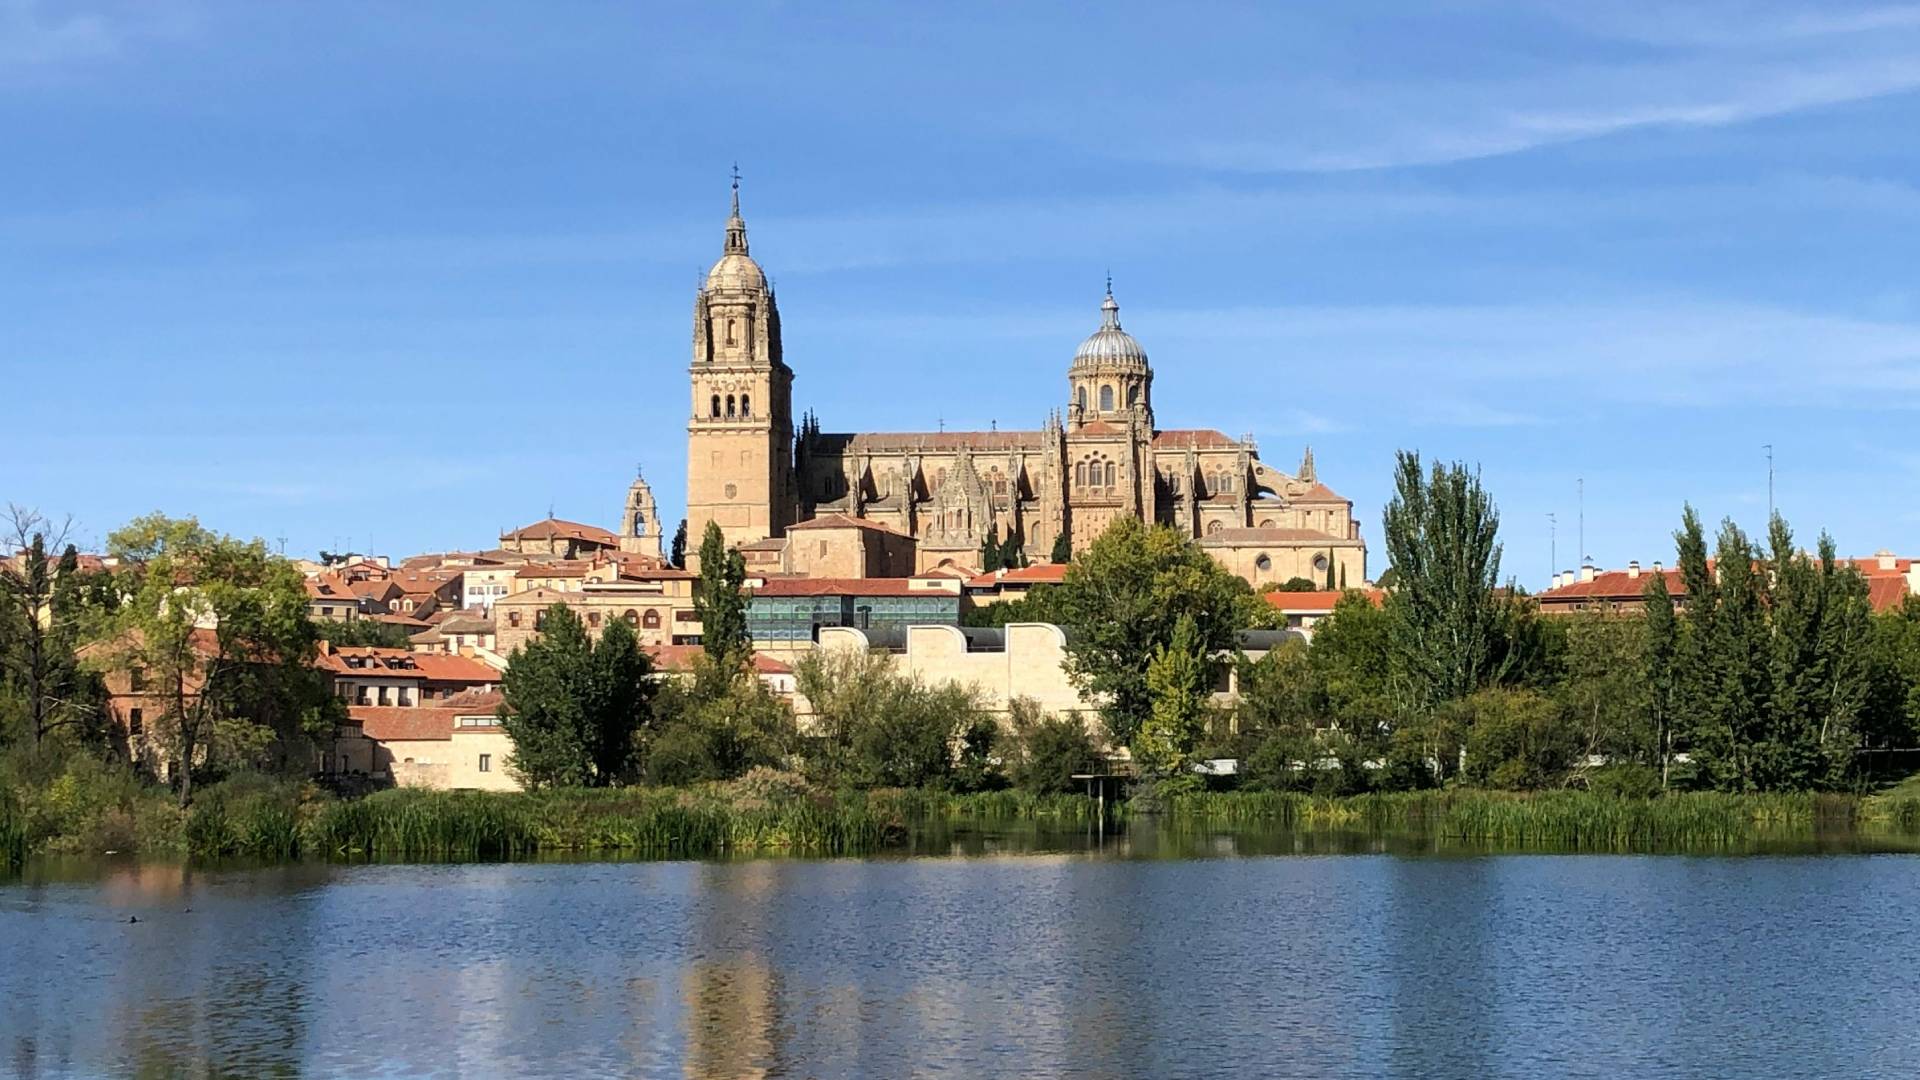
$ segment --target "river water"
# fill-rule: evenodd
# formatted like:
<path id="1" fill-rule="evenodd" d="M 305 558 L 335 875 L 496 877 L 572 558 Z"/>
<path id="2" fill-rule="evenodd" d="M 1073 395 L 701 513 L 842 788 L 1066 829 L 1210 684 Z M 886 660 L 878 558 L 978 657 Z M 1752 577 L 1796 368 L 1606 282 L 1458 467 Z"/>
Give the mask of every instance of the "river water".
<path id="1" fill-rule="evenodd" d="M 869 859 L 186 867 L 163 863 L 41 862 L 0 888 L 0 1073 L 12 1075 L 906 1077 L 928 1076 L 1768 1077 L 1920 1075 L 1920 857 L 1896 853 L 1623 856 L 1436 852 L 1428 845 L 1241 835 L 1045 842 L 954 839 L 943 854 Z"/>

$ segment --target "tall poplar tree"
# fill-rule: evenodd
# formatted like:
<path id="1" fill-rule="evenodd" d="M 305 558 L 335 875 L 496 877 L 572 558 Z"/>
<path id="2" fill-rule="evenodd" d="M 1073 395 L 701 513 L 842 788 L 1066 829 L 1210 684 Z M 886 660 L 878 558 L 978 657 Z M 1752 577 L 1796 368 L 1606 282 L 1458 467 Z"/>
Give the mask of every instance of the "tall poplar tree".
<path id="1" fill-rule="evenodd" d="M 699 578 L 695 585 L 694 605 L 701 622 L 703 651 L 711 668 L 729 676 L 743 670 L 751 657 L 751 644 L 746 618 L 749 599 L 744 586 L 746 575 L 743 557 L 737 550 L 730 549 L 718 524 L 710 521 L 705 529 L 699 555 L 700 563 Z"/>
<path id="2" fill-rule="evenodd" d="M 1424 471 L 1418 453 L 1403 451 L 1396 457 L 1395 492 L 1384 513 L 1384 533 L 1391 565 L 1396 572 L 1397 588 L 1389 595 L 1388 610 L 1394 617 L 1394 644 L 1404 664 L 1403 704 L 1419 712 L 1459 699 L 1503 677 L 1511 654 L 1503 639 L 1502 626 L 1507 617 L 1495 598 L 1502 549 L 1497 540 L 1498 514 L 1477 473 L 1459 463 Z"/>

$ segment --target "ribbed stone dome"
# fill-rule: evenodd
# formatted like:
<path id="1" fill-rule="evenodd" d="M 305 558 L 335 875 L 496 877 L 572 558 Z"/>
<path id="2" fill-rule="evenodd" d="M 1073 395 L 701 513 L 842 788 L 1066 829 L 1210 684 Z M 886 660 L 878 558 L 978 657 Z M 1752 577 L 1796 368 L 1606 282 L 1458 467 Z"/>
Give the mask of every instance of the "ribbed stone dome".
<path id="1" fill-rule="evenodd" d="M 1149 360 L 1143 346 L 1131 335 L 1122 330 L 1118 315 L 1119 306 L 1109 291 L 1101 306 L 1102 314 L 1102 326 L 1081 343 L 1074 356 L 1074 365 L 1120 362 L 1146 365 Z"/>
<path id="2" fill-rule="evenodd" d="M 759 290 L 764 284 L 765 278 L 761 269 L 750 256 L 742 252 L 729 252 L 716 262 L 708 273 L 705 284 L 706 290 Z"/>

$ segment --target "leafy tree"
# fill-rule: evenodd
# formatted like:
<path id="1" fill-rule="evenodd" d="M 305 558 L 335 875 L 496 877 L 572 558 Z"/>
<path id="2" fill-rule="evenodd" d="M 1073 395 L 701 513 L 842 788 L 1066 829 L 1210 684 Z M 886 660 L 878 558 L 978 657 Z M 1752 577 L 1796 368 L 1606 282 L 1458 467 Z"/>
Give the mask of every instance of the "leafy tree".
<path id="1" fill-rule="evenodd" d="M 989 527 L 983 542 L 980 554 L 982 572 L 989 573 L 1005 568 L 1004 558 L 998 538 L 997 524 Z"/>
<path id="2" fill-rule="evenodd" d="M 1579 734 L 1574 727 L 1563 722 L 1554 701 L 1530 689 L 1490 687 L 1445 707 L 1453 714 L 1453 728 L 1466 732 L 1464 776 L 1467 781 L 1486 787 L 1528 790 L 1559 786 L 1579 752 Z"/>
<path id="3" fill-rule="evenodd" d="M 807 770 L 819 782 L 834 786 L 871 787 L 948 787 L 954 771 L 954 742 L 981 714 L 975 693 L 970 688 L 951 683 L 930 687 L 895 671 L 887 655 L 845 650 L 814 651 L 803 658 L 795 671 L 799 690 L 815 708 L 813 731 L 804 746 Z"/>
<path id="4" fill-rule="evenodd" d="M 10 691 L 22 708 L 21 727 L 29 746 L 37 751 L 44 740 L 58 731 L 85 732 L 96 728 L 101 712 L 97 682 L 84 671 L 77 654 L 88 607 L 75 547 L 66 541 L 68 525 L 51 523 L 37 512 L 9 504 L 0 563 L 0 686 Z M 50 547 L 65 549 L 57 559 L 48 557 Z"/>
<path id="5" fill-rule="evenodd" d="M 1394 617 L 1395 650 L 1404 666 L 1404 705 L 1422 710 L 1461 698 L 1504 677 L 1506 644 L 1502 639 L 1502 613 L 1494 598 L 1502 550 L 1497 541 L 1498 514 L 1477 473 L 1458 463 L 1444 467 L 1437 463 L 1424 475 L 1418 454 L 1404 451 L 1397 456 L 1395 492 L 1384 514 L 1384 532 L 1391 564 L 1397 572 L 1398 586 L 1389 596 L 1387 607 Z"/>
<path id="6" fill-rule="evenodd" d="M 329 736 L 342 707 L 311 662 L 316 639 L 301 575 L 290 563 L 270 555 L 263 540 L 242 541 L 205 530 L 197 521 L 154 514 L 139 518 L 109 536 L 108 550 L 123 561 L 115 585 L 124 601 L 108 622 L 94 654 L 101 666 L 138 672 L 163 708 L 149 723 L 167 751 L 182 807 L 192 803 L 194 768 L 225 763 L 304 770 L 310 766 L 317 742 Z"/>
<path id="7" fill-rule="evenodd" d="M 703 657 L 698 661 L 691 689 L 676 681 L 664 686 L 655 706 L 660 730 L 647 749 L 646 775 L 651 782 L 673 784 L 733 779 L 757 767 L 785 768 L 797 741 L 793 709 L 756 677 L 725 678 L 719 673 L 702 670 L 709 662 Z"/>
<path id="8" fill-rule="evenodd" d="M 1083 721 L 1074 715 L 1049 715 L 1032 698 L 1016 698 L 1009 704 L 1009 724 L 1012 730 L 1008 770 L 1010 779 L 1020 789 L 1035 793 L 1068 793 L 1080 790 L 1080 783 L 1072 778 L 1077 774 L 1091 773 L 1100 766 L 1100 757 Z"/>
<path id="9" fill-rule="evenodd" d="M 744 587 L 746 575 L 744 561 L 739 552 L 728 548 L 719 525 L 710 521 L 706 527 L 701 545 L 699 579 L 695 584 L 694 605 L 701 622 L 703 651 L 712 671 L 724 675 L 729 683 L 743 671 L 751 656 L 751 644 L 746 621 L 748 597 Z"/>
<path id="10" fill-rule="evenodd" d="M 1638 666 L 1644 677 L 1644 690 L 1649 726 L 1653 729 L 1662 791 L 1669 785 L 1679 691 L 1676 665 L 1681 652 L 1680 637 L 1682 630 L 1664 572 L 1653 573 L 1643 591 L 1643 655 Z"/>
<path id="11" fill-rule="evenodd" d="M 1868 691 L 1863 713 L 1861 732 L 1864 746 L 1877 749 L 1912 747 L 1920 736 L 1920 597 L 1908 596 L 1900 607 L 1873 616 L 1870 634 Z"/>
<path id="12" fill-rule="evenodd" d="M 1317 592 L 1319 588 L 1314 581 L 1305 577 L 1295 576 L 1280 584 L 1262 591 L 1297 592 Z"/>
<path id="13" fill-rule="evenodd" d="M 1565 634 L 1565 648 L 1557 666 L 1561 676 L 1554 690 L 1569 736 L 1576 742 L 1582 756 L 1601 755 L 1612 761 L 1654 762 L 1659 756 L 1660 733 L 1651 726 L 1653 711 L 1646 661 L 1648 620 L 1634 615 L 1597 611 L 1585 612 L 1556 621 L 1556 629 Z"/>
<path id="14" fill-rule="evenodd" d="M 505 703 L 499 719 L 513 745 L 511 766 L 529 787 L 607 786 L 627 780 L 635 763 L 637 740 L 652 719 L 652 700 L 656 689 L 652 665 L 625 620 L 611 620 L 596 644 L 579 618 L 567 605 L 557 603 L 545 611 L 540 635 L 512 653 L 503 680 Z"/>
<path id="15" fill-rule="evenodd" d="M 410 636 L 405 626 L 369 618 L 358 618 L 341 621 L 328 619 L 316 620 L 316 631 L 319 636 L 335 646 L 371 647 L 405 649 L 411 645 Z"/>
<path id="16" fill-rule="evenodd" d="M 973 627 L 1000 627 L 1017 622 L 1040 622 L 1057 623 L 1059 614 L 1050 596 L 1053 585 L 1036 585 L 1025 596 L 1017 599 L 1000 601 L 967 608 L 962 612 L 961 625 Z"/>
<path id="17" fill-rule="evenodd" d="M 1115 744 L 1128 745 L 1151 711 L 1152 699 L 1147 683 L 1146 668 L 1163 646 L 1172 642 L 1175 628 L 1183 617 L 1192 621 L 1202 655 L 1229 653 L 1237 649 L 1237 631 L 1266 619 L 1266 608 L 1243 580 L 1229 573 L 1188 538 L 1164 526 L 1149 527 L 1130 517 L 1120 517 L 1071 565 L 1062 583 L 1048 594 L 1060 622 L 1074 630 L 1067 643 L 1067 671 L 1076 684 L 1104 702 L 1102 713 Z"/>
<path id="18" fill-rule="evenodd" d="M 1391 591 L 1399 586 L 1399 574 L 1396 568 L 1389 566 L 1376 578 L 1375 584 L 1379 589 Z"/>
<path id="19" fill-rule="evenodd" d="M 1064 529 L 1057 534 L 1049 555 L 1049 561 L 1053 564 L 1066 564 L 1071 562 L 1073 557 L 1071 538 L 1069 533 Z"/>
<path id="20" fill-rule="evenodd" d="M 669 564 L 676 569 L 685 569 L 688 540 L 688 533 L 687 520 L 683 518 L 680 522 L 671 540 L 669 551 Z"/>
<path id="21" fill-rule="evenodd" d="M 958 750 L 952 771 L 952 785 L 955 790 L 965 792 L 995 790 L 1006 786 L 1006 778 L 1000 773 L 998 752 L 1004 741 L 999 726 L 992 717 L 981 712 L 962 726 L 957 742 Z"/>
<path id="22" fill-rule="evenodd" d="M 1132 743 L 1133 755 L 1150 778 L 1162 779 L 1186 773 L 1194 758 L 1193 750 L 1205 728 L 1211 684 L 1207 653 L 1194 618 L 1183 614 L 1176 622 L 1169 640 L 1157 646 L 1144 676 L 1152 710 Z"/>

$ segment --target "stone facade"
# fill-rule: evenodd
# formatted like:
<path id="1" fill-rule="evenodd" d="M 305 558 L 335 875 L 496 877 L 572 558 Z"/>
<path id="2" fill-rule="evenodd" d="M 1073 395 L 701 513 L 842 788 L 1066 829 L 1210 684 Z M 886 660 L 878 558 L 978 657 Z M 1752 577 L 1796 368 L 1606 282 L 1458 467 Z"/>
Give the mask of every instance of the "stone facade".
<path id="1" fill-rule="evenodd" d="M 811 415 L 793 426 L 790 371 L 783 359 L 780 318 L 772 288 L 749 253 L 736 185 L 722 253 L 695 299 L 688 465 L 688 536 L 697 539 L 711 520 L 760 567 L 773 569 L 790 526 L 832 516 L 877 523 L 917 542 L 916 570 L 945 564 L 974 565 L 990 533 L 1021 548 L 1030 562 L 1045 561 L 1062 534 L 1080 551 L 1121 515 L 1168 525 L 1206 543 L 1207 549 L 1255 585 L 1297 576 L 1361 585 L 1367 552 L 1349 502 L 1318 481 L 1310 449 L 1293 474 L 1263 463 L 1250 437 L 1236 438 L 1211 429 L 1160 429 L 1153 411 L 1153 371 L 1141 344 L 1125 330 L 1109 284 L 1097 329 L 1081 343 L 1067 371 L 1067 402 L 1033 431 L 842 433 L 826 432 Z M 834 566 L 867 555 L 840 556 Z"/>

